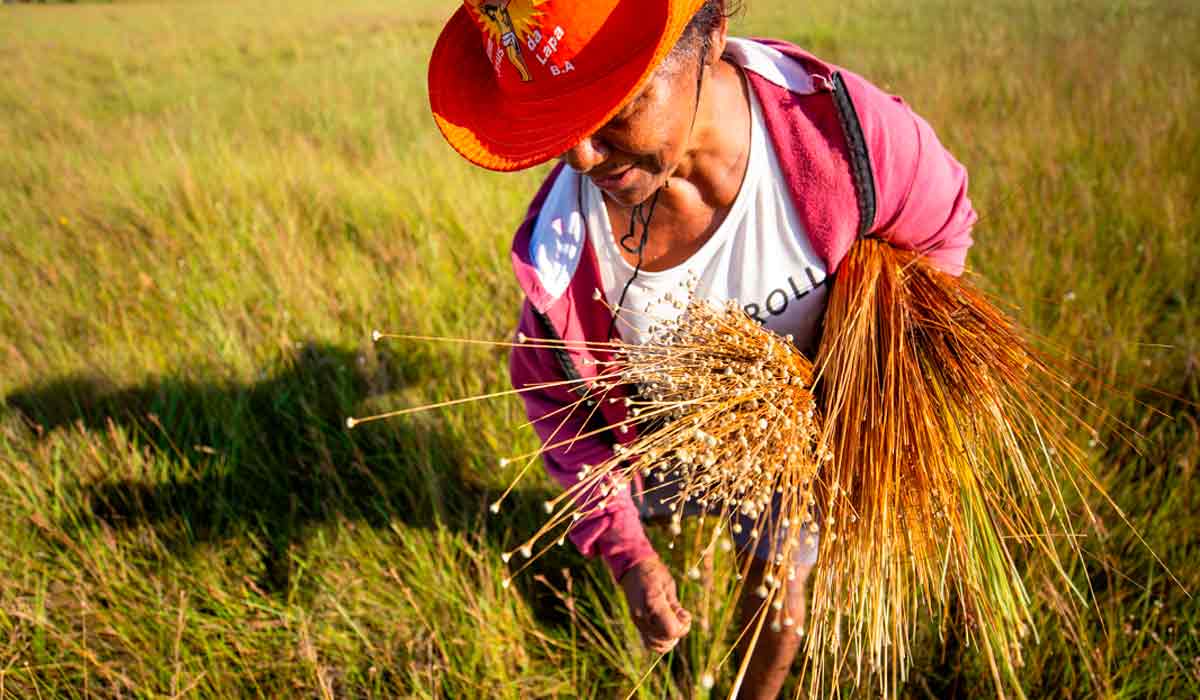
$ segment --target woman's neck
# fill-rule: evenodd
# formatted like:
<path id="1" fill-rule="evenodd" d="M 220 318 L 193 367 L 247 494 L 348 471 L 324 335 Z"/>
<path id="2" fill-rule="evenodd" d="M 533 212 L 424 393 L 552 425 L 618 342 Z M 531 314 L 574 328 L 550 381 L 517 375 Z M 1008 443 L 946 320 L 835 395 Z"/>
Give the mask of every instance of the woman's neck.
<path id="1" fill-rule="evenodd" d="M 695 206 L 697 197 L 712 209 L 724 210 L 731 206 L 740 190 L 748 161 L 750 138 L 750 114 L 748 88 L 740 69 L 726 61 L 720 61 L 703 82 L 696 119 L 688 149 L 670 179 L 660 205 L 672 209 L 674 205 Z"/>

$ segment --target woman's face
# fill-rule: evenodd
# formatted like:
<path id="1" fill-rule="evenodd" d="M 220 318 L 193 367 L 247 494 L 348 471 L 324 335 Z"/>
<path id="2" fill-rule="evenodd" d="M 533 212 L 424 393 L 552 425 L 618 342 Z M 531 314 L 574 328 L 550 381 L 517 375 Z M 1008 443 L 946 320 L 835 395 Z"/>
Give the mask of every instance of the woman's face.
<path id="1" fill-rule="evenodd" d="M 614 202 L 627 208 L 645 202 L 665 183 L 687 152 L 697 103 L 697 80 L 701 59 L 697 50 L 676 60 L 669 59 L 658 69 L 639 94 L 602 128 L 567 151 L 562 157 L 570 167 L 588 176 Z"/>

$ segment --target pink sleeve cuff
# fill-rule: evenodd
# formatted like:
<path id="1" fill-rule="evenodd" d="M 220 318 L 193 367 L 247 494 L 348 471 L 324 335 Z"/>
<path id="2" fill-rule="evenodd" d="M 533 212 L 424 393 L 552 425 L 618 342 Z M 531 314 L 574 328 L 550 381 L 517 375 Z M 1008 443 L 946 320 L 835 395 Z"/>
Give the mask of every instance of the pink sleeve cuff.
<path id="1" fill-rule="evenodd" d="M 627 507 L 623 506 L 611 513 L 611 519 L 608 527 L 595 541 L 595 550 L 604 559 L 613 575 L 615 580 L 620 581 L 626 572 L 639 562 L 656 557 L 656 553 L 646 534 L 633 502 L 629 498 Z"/>

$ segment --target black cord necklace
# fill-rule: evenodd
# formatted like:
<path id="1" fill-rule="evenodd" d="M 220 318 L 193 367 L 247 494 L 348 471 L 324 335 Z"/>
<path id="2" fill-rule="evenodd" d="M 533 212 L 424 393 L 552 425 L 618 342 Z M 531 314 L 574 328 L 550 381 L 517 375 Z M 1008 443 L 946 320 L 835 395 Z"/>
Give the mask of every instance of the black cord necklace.
<path id="1" fill-rule="evenodd" d="M 634 272 L 623 288 L 613 313 L 606 339 L 611 340 L 614 336 L 615 328 L 620 311 L 623 307 L 626 296 L 634 280 L 639 276 L 643 263 L 644 251 L 648 236 L 648 229 L 660 195 L 663 188 L 659 188 L 654 193 L 649 201 L 648 209 L 643 208 L 646 203 L 636 204 L 631 213 L 628 232 L 618 241 L 620 245 L 625 251 L 638 256 Z M 630 242 L 634 238 L 636 229 L 640 223 L 642 229 L 636 247 L 631 247 Z"/>

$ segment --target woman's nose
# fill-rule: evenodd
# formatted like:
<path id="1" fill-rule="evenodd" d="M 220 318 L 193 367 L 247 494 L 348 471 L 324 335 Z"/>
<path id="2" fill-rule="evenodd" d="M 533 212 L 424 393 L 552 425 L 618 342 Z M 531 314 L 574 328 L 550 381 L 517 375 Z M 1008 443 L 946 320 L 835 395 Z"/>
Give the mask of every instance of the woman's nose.
<path id="1" fill-rule="evenodd" d="M 583 139 L 564 153 L 564 159 L 571 168 L 584 174 L 604 162 L 610 154 L 610 149 L 602 140 L 593 135 Z"/>

